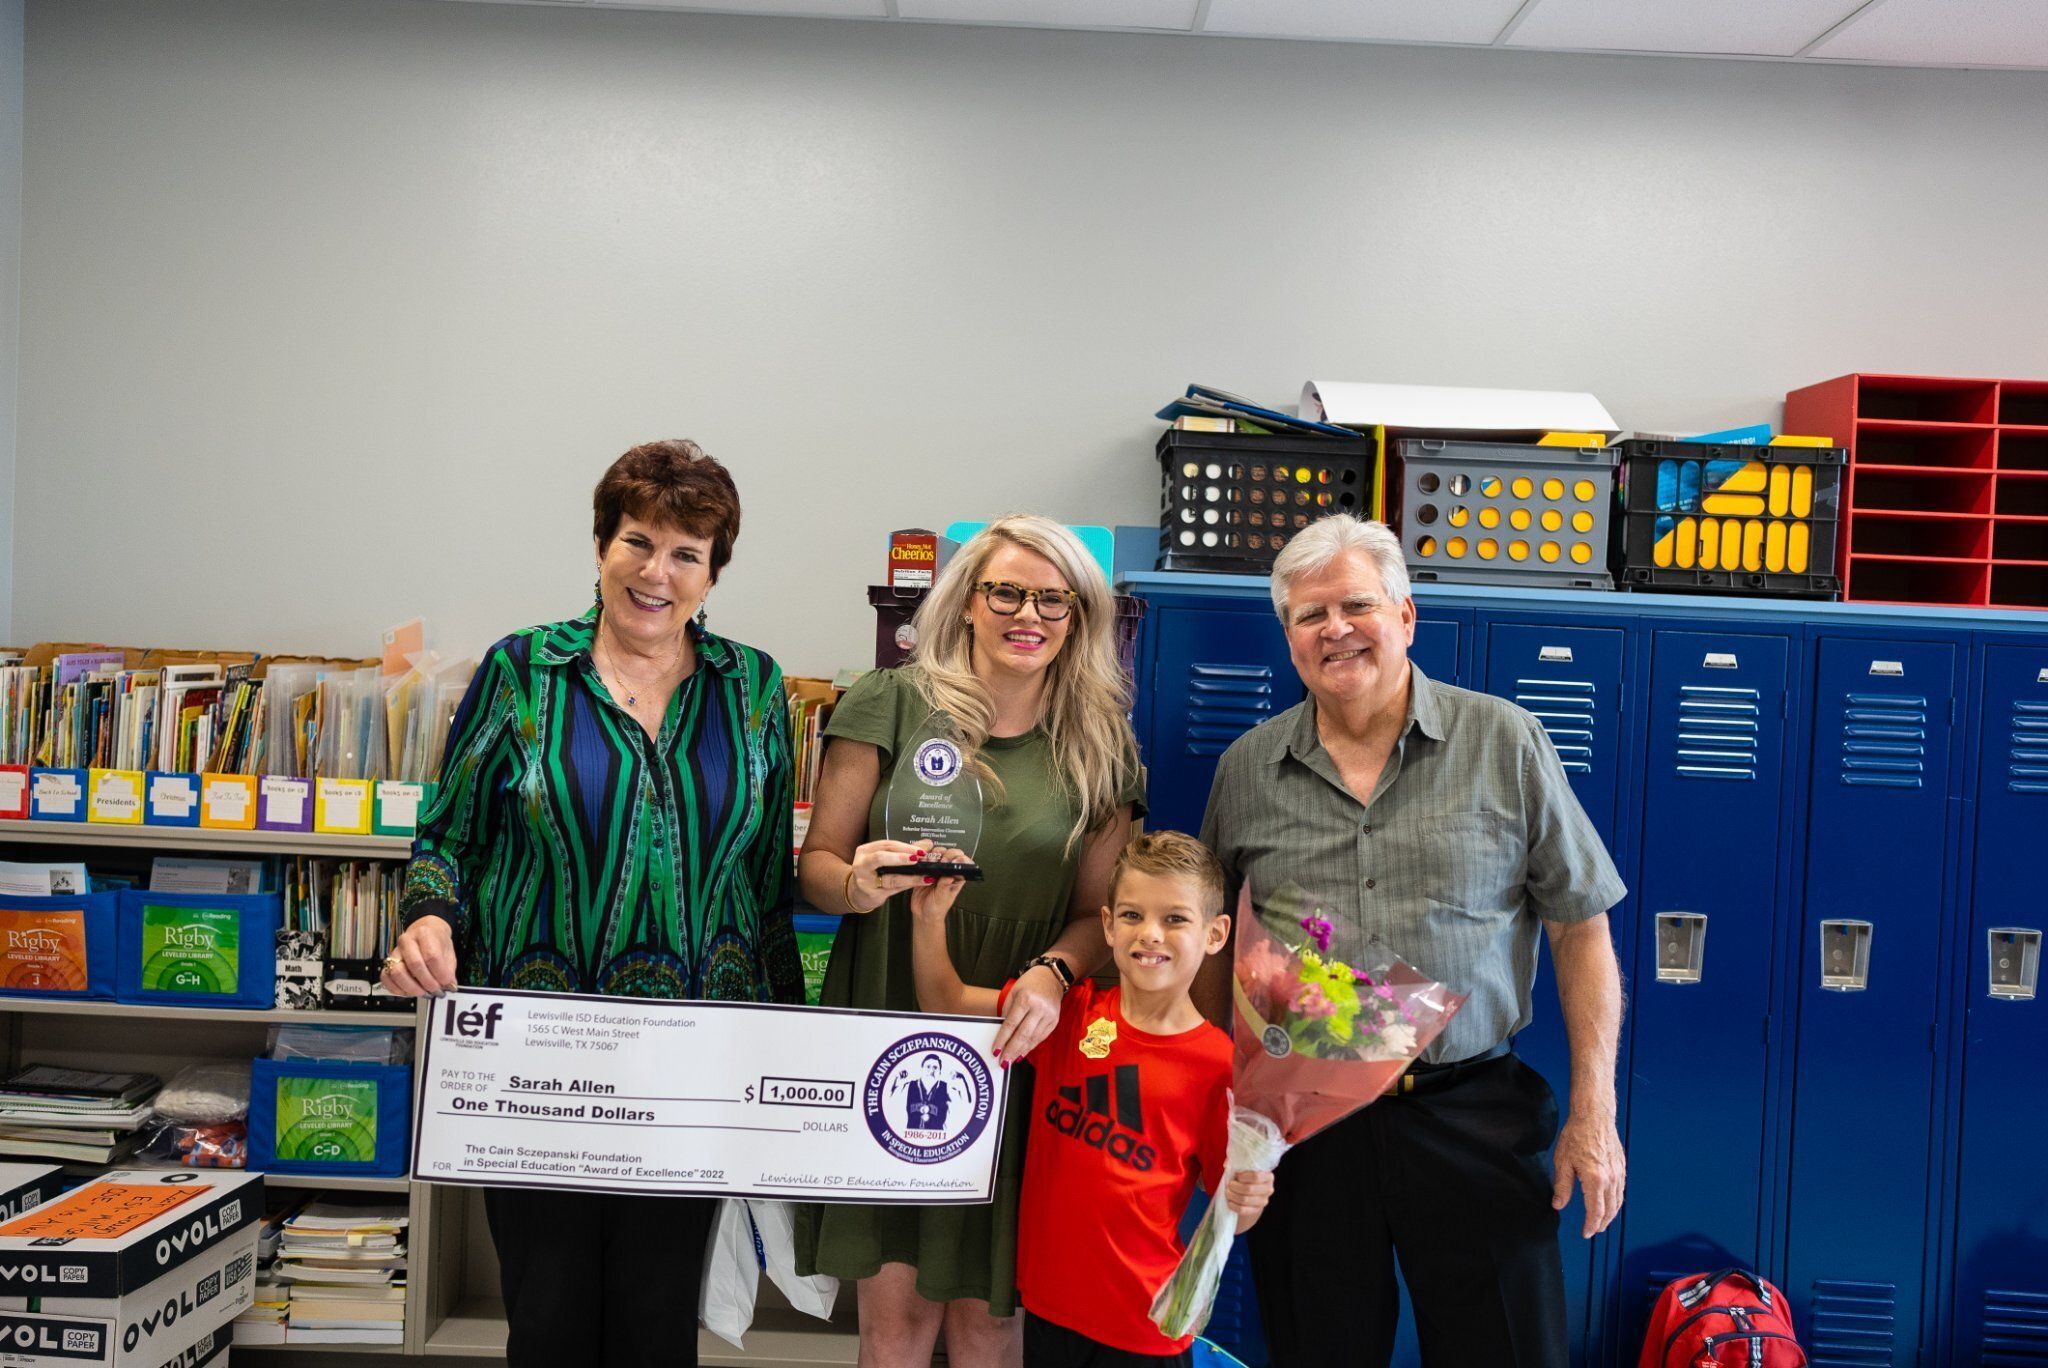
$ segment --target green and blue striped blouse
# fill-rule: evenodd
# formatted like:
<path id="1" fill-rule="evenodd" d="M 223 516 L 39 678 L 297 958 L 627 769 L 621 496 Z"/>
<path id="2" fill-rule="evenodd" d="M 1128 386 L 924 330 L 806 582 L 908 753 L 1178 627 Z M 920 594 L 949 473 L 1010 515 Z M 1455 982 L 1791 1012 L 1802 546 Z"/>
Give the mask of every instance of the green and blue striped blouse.
<path id="1" fill-rule="evenodd" d="M 476 986 L 671 998 L 801 1002 L 803 985 L 792 923 L 792 782 L 787 710 L 779 667 L 764 653 L 692 627 L 699 667 L 678 688 L 655 739 L 610 698 L 590 655 L 599 609 L 579 618 L 519 631 L 490 648 L 455 717 L 436 794 L 421 817 L 402 905 L 405 922 L 440 915 L 454 927 L 461 981 Z"/>

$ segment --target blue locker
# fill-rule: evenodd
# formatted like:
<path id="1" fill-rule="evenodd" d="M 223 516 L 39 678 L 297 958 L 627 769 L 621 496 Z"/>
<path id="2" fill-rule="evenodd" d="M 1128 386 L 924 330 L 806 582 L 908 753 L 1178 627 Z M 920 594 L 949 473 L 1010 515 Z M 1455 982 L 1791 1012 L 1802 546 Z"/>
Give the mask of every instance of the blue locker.
<path id="1" fill-rule="evenodd" d="M 2048 1005 L 2039 981 L 2041 941 L 2048 928 L 2042 849 L 2048 834 L 2048 642 L 1988 646 L 1983 651 L 1972 909 L 1962 931 L 1964 1037 L 1955 1217 L 1954 1336 L 1946 1363 L 2048 1364 L 2048 1169 L 2041 1160 L 2048 1127 L 2040 1081 L 2048 1050 Z"/>
<path id="2" fill-rule="evenodd" d="M 1803 911 L 1796 941 L 1797 1025 L 1786 1215 L 1785 1284 L 1805 1344 L 1817 1364 L 1908 1365 L 1919 1360 L 1936 1082 L 1935 1030 L 1950 875 L 1950 737 L 1957 678 L 1957 648 L 1945 642 L 1829 637 L 1818 643 Z"/>
<path id="3" fill-rule="evenodd" d="M 1430 614 L 1419 617 L 1415 632 L 1415 639 L 1408 651 L 1409 659 L 1434 681 L 1462 685 L 1466 672 L 1463 664 L 1466 624 L 1458 617 Z"/>
<path id="4" fill-rule="evenodd" d="M 1492 623 L 1487 627 L 1486 691 L 1518 703 L 1536 717 L 1555 746 L 1576 796 L 1611 852 L 1615 851 L 1621 744 L 1626 632 L 1620 626 L 1575 626 Z M 1554 970 L 1547 949 L 1541 956 L 1532 995 L 1533 1022 L 1516 1038 L 1515 1051 L 1549 1081 L 1563 1116 L 1570 1106 L 1570 1048 L 1559 1003 Z M 1583 1198 L 1577 1195 L 1560 1217 L 1560 1234 L 1574 1362 L 1585 1362 L 1585 1339 L 1598 1316 L 1595 1288 L 1599 1249 L 1582 1237 Z M 1617 926 L 1627 910 L 1626 902 L 1612 914 Z"/>
<path id="5" fill-rule="evenodd" d="M 1218 758 L 1241 733 L 1300 701 L 1305 694 L 1290 660 L 1282 628 L 1269 606 L 1233 599 L 1211 607 L 1158 606 L 1147 629 L 1157 631 L 1145 713 L 1149 735 L 1141 737 L 1149 769 L 1147 828 L 1199 832 Z"/>
<path id="6" fill-rule="evenodd" d="M 1630 1189 L 1622 1211 L 1614 1357 L 1632 1355 L 1641 1338 L 1650 1298 L 1668 1281 L 1685 1273 L 1737 1264 L 1758 1268 L 1763 1250 L 1765 1139 L 1770 1063 L 1767 1033 L 1779 920 L 1783 795 L 1787 755 L 1785 710 L 1793 645 L 1786 636 L 1666 629 L 1651 632 L 1639 866 L 1633 901 L 1636 919 L 1626 1131 Z"/>

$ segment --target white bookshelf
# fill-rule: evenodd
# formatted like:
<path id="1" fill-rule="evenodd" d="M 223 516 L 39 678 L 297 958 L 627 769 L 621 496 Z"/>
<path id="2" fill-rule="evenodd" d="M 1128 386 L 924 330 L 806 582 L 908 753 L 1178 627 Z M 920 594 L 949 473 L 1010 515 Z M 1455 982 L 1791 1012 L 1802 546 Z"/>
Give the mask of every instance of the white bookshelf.
<path id="1" fill-rule="evenodd" d="M 360 1358 L 402 1356 L 503 1361 L 508 1328 L 497 1290 L 497 1270 L 476 1190 L 416 1183 L 408 1179 L 265 1174 L 267 1186 L 407 1194 L 410 1215 L 406 1337 L 403 1346 L 348 1344 L 236 1344 L 231 1352 L 283 1368 L 305 1354 L 340 1368 Z M 397 1011 L 200 1008 L 0 997 L 0 1028 L 5 1030 L 8 1066 L 18 1064 L 27 1048 L 59 1064 L 108 1068 L 136 1067 L 160 1071 L 185 1059 L 260 1052 L 263 1028 L 280 1023 L 418 1028 L 422 1017 Z M 411 838 L 112 825 L 0 819 L 0 856 L 14 858 L 21 847 L 73 847 L 233 855 L 299 855 L 400 860 L 410 857 Z M 790 1309 L 764 1276 L 754 1325 L 742 1352 L 707 1332 L 700 1332 L 700 1361 L 709 1368 L 811 1368 L 858 1363 L 854 1288 L 842 1287 L 834 1321 L 826 1323 Z"/>

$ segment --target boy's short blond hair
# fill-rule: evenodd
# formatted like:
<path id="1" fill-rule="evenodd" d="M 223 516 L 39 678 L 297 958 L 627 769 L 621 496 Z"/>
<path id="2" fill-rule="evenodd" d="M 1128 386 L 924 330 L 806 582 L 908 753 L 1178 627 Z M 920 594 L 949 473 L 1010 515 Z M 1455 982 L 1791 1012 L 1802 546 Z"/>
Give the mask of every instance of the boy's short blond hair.
<path id="1" fill-rule="evenodd" d="M 1201 889 L 1200 910 L 1206 921 L 1223 911 L 1225 885 L 1223 869 L 1215 855 L 1197 839 L 1179 831 L 1163 830 L 1139 834 L 1122 849 L 1114 867 L 1109 887 L 1112 905 L 1124 876 L 1128 873 L 1184 878 Z"/>

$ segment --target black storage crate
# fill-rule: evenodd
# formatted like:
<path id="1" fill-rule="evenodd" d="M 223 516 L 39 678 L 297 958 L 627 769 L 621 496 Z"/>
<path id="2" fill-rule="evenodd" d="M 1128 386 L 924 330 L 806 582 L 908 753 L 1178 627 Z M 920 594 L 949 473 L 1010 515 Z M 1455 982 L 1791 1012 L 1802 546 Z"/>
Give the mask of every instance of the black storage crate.
<path id="1" fill-rule="evenodd" d="M 1162 471 L 1159 569 L 1266 574 L 1286 542 L 1317 519 L 1335 513 L 1371 515 L 1373 446 L 1369 439 L 1197 432 L 1167 429 L 1156 445 Z"/>
<path id="2" fill-rule="evenodd" d="M 1847 453 L 1839 448 L 1760 446 L 1633 440 L 1622 444 L 1623 533 L 1617 544 L 1617 577 L 1636 589 L 1819 599 L 1839 598 L 1841 587 L 1838 558 L 1842 473 Z"/>

